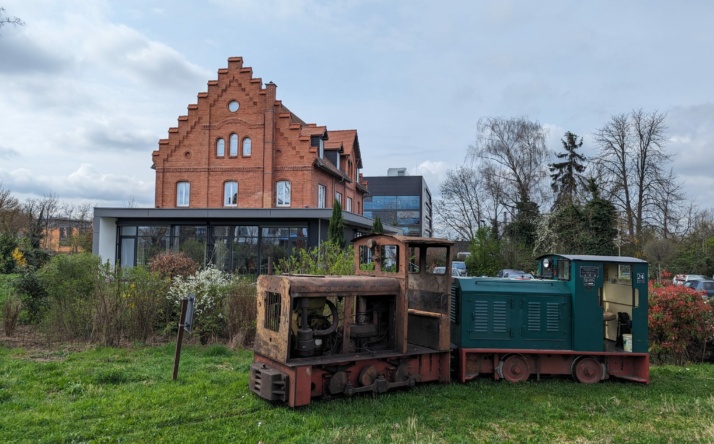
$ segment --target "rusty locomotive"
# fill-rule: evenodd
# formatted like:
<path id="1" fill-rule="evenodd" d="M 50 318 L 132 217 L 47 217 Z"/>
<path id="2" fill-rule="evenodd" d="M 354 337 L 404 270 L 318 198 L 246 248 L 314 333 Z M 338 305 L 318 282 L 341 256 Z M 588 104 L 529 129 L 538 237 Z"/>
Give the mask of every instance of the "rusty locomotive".
<path id="1" fill-rule="evenodd" d="M 252 392 L 265 399 L 295 407 L 309 404 L 313 398 L 323 398 L 367 392 L 379 393 L 424 382 L 465 382 L 482 375 L 515 383 L 544 375 L 571 375 L 581 383 L 593 383 L 612 377 L 649 383 L 649 357 L 647 350 L 647 263 L 636 258 L 603 256 L 549 255 L 539 257 L 536 279 L 524 281 L 498 278 L 452 277 L 450 260 L 453 243 L 442 239 L 379 235 L 369 235 L 354 239 L 356 276 L 264 275 L 258 279 L 256 340 L 249 384 Z"/>

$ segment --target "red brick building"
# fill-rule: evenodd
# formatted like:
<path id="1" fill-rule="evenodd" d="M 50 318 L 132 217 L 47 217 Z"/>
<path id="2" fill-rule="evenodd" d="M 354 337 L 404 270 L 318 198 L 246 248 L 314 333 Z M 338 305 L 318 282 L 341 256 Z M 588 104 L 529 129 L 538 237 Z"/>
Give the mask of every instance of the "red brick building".
<path id="1" fill-rule="evenodd" d="M 228 59 L 228 68 L 218 70 L 218 80 L 208 81 L 208 91 L 198 93 L 198 103 L 189 105 L 187 115 L 178 117 L 178 126 L 169 130 L 169 137 L 159 141 L 159 149 L 153 152 L 153 167 L 156 172 L 155 208 L 94 208 L 93 252 L 106 261 L 124 266 L 147 265 L 153 257 L 167 251 L 184 252 L 201 264 L 210 264 L 225 271 L 243 274 L 271 273 L 274 265 L 299 249 L 316 247 L 327 239 L 334 199 L 341 201 L 344 221 L 344 238 L 348 240 L 370 232 L 373 219 L 363 216 L 363 198 L 367 191 L 360 173 L 362 166 L 357 130 L 330 131 L 324 126 L 306 123 L 276 99 L 276 85 L 253 77 L 251 68 L 243 67 L 242 57 Z M 398 233 L 398 229 L 385 225 L 385 232 Z"/>
<path id="2" fill-rule="evenodd" d="M 218 80 L 208 81 L 208 91 L 198 93 L 198 103 L 188 105 L 188 115 L 178 117 L 178 126 L 169 130 L 169 137 L 159 141 L 159 149 L 153 152 L 153 167 L 156 171 L 155 207 L 162 208 L 332 208 L 334 199 L 340 200 L 344 211 L 362 214 L 365 185 L 360 183 L 361 154 L 356 130 L 328 131 L 326 127 L 306 123 L 276 99 L 276 85 L 272 82 L 263 86 L 262 79 L 253 77 L 251 68 L 243 66 L 242 57 L 228 58 L 228 68 L 218 69 Z"/>

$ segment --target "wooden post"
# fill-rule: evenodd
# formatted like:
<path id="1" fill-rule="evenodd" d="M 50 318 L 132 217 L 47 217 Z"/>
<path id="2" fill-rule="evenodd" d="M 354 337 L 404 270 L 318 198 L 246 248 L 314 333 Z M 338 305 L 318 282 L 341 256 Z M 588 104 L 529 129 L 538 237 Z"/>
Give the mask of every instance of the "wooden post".
<path id="1" fill-rule="evenodd" d="M 174 363 L 173 372 L 173 380 L 177 379 L 180 358 L 181 348 L 184 330 L 184 325 L 188 303 L 188 299 L 181 299 L 181 312 L 178 331 L 177 343 L 176 347 Z"/>

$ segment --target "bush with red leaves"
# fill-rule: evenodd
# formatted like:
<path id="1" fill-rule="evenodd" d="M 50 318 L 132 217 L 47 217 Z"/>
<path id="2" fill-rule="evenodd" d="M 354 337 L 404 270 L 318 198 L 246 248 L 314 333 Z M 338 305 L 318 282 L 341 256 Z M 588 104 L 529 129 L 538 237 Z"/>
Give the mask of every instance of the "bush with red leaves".
<path id="1" fill-rule="evenodd" d="M 707 356 L 707 346 L 714 338 L 714 311 L 712 306 L 703 300 L 701 293 L 687 287 L 670 285 L 664 286 L 656 286 L 651 284 L 649 290 L 649 335 L 650 353 L 656 363 L 674 363 L 680 365 L 690 362 L 703 362 Z"/>
<path id="2" fill-rule="evenodd" d="M 176 253 L 172 252 L 168 252 L 157 255 L 150 261 L 150 270 L 157 273 L 163 278 L 167 278 L 172 279 L 177 276 L 187 277 L 193 275 L 199 269 L 199 265 L 192 259 L 183 252 Z"/>

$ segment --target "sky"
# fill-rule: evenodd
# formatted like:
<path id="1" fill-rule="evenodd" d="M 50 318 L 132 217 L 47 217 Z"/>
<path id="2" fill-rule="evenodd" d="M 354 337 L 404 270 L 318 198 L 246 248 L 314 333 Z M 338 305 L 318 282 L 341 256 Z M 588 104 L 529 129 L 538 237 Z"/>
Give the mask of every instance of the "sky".
<path id="1" fill-rule="evenodd" d="M 406 167 L 410 175 L 422 175 L 435 196 L 448 170 L 463 166 L 469 146 L 475 144 L 477 122 L 484 117 L 528 117 L 548 130 L 548 148 L 562 151 L 561 139 L 567 130 L 584 138 L 583 153 L 590 157 L 598 151 L 592 135 L 615 115 L 638 109 L 666 113 L 667 151 L 673 155 L 672 169 L 682 183 L 685 196 L 705 209 L 714 208 L 714 2 L 708 0 L 679 2 L 651 0 L 611 1 L 397 0 L 0 0 L 7 16 L 21 18 L 26 25 L 0 27 L 0 186 L 22 200 L 53 195 L 62 201 L 104 207 L 154 207 L 154 181 L 151 154 L 188 107 L 227 64 L 228 57 L 241 56 L 256 78 L 277 83 L 277 98 L 304 121 L 327 126 L 328 130 L 357 129 L 366 176 L 386 175 L 388 168 Z"/>

